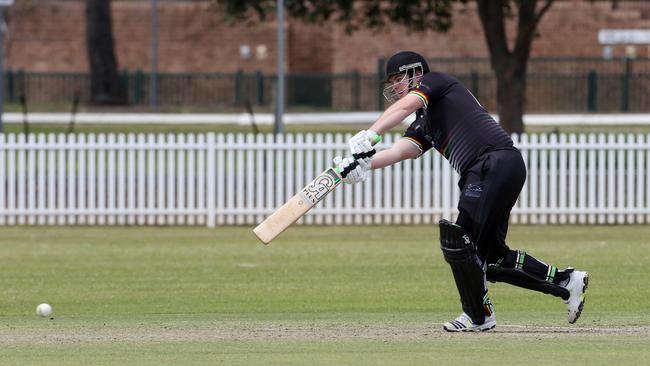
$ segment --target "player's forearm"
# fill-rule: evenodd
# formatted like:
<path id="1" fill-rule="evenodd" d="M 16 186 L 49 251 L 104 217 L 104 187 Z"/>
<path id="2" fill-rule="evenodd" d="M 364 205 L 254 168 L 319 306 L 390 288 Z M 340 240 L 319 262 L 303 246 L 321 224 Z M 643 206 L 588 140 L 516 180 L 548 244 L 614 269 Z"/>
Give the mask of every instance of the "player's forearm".
<path id="1" fill-rule="evenodd" d="M 387 149 L 389 150 L 384 150 L 377 153 L 374 157 L 371 162 L 371 169 L 380 169 L 385 167 L 396 163 L 402 160 L 401 158 L 401 154 L 393 149 Z"/>
<path id="2" fill-rule="evenodd" d="M 401 123 L 405 119 L 419 108 L 422 107 L 422 102 L 418 97 L 411 95 L 407 95 L 388 108 L 369 129 L 376 132 L 380 135 L 382 135 Z"/>
<path id="3" fill-rule="evenodd" d="M 404 108 L 396 107 L 396 104 L 387 109 L 373 125 L 369 129 L 376 132 L 380 135 L 382 135 L 401 123 L 405 118 L 409 116 L 412 112 Z"/>
<path id="4" fill-rule="evenodd" d="M 371 169 L 380 169 L 407 159 L 416 158 L 419 154 L 420 151 L 410 143 L 403 140 L 399 140 L 390 148 L 376 153 L 371 162 Z"/>
<path id="5" fill-rule="evenodd" d="M 403 160 L 415 158 L 412 153 L 405 151 L 397 147 L 393 146 L 392 148 L 378 152 L 373 158 L 370 164 L 370 169 L 380 169 L 399 162 Z"/>

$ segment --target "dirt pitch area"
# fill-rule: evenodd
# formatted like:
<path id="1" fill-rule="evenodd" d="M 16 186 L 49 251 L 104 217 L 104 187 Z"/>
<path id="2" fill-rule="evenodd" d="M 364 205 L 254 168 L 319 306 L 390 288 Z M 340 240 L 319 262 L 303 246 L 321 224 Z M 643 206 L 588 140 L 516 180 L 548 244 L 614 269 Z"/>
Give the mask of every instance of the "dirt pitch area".
<path id="1" fill-rule="evenodd" d="M 240 324 L 211 327 L 193 327 L 145 326 L 120 329 L 113 327 L 86 329 L 11 330 L 6 329 L 0 332 L 0 344 L 8 345 L 33 344 L 64 344 L 118 342 L 212 342 L 227 341 L 326 340 L 364 339 L 384 341 L 409 340 L 426 340 L 464 336 L 497 337 L 509 338 L 513 337 L 552 338 L 557 336 L 596 337 L 609 335 L 650 337 L 650 326 L 599 327 L 595 326 L 575 327 L 500 325 L 492 331 L 469 334 L 460 334 L 445 332 L 438 324 L 425 324 L 418 326 L 346 325 L 308 326 L 284 325 L 244 325 Z"/>

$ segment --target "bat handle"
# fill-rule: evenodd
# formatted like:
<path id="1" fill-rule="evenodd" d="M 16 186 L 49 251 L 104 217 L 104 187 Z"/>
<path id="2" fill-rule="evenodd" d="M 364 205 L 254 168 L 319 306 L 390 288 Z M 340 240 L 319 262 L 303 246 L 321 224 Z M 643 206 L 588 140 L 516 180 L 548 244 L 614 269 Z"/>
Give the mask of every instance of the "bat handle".
<path id="1" fill-rule="evenodd" d="M 355 160 L 349 165 L 343 169 L 340 173 L 342 178 L 344 178 L 359 165 L 359 164 L 358 160 Z M 376 151 L 373 148 L 372 152 Z M 356 158 L 354 159 L 359 159 L 357 158 Z"/>

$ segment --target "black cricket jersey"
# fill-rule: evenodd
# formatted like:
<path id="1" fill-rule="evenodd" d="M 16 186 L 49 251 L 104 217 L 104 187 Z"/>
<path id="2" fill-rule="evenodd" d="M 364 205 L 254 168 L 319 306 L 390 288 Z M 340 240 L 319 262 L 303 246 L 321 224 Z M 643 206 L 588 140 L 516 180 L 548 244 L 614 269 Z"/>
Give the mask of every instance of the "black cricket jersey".
<path id="1" fill-rule="evenodd" d="M 494 120 L 466 87 L 461 84 L 459 80 L 447 74 L 436 72 L 430 72 L 423 76 L 418 86 L 408 93 L 419 97 L 424 103 L 424 107 L 417 111 L 417 118 L 408 128 L 403 136 L 415 143 L 423 153 L 433 147 L 445 157 L 456 171 L 463 174 L 485 149 L 513 147 L 513 143 L 510 137 L 500 125 Z"/>

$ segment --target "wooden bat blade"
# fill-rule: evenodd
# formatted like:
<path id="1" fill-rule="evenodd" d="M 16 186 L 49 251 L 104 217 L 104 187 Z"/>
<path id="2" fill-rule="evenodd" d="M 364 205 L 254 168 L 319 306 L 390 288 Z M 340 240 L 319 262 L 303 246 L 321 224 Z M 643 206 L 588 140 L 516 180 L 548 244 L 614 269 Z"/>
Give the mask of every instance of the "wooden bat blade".
<path id="1" fill-rule="evenodd" d="M 298 220 L 319 202 L 341 182 L 341 177 L 333 168 L 329 168 L 318 176 L 309 184 L 268 217 L 253 230 L 254 233 L 262 243 L 268 244 L 290 226 Z"/>
<path id="2" fill-rule="evenodd" d="M 306 213 L 313 207 L 305 203 L 299 193 L 293 197 L 256 227 L 253 231 L 258 238 L 265 244 L 269 243 Z"/>

